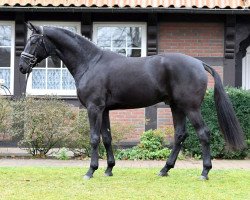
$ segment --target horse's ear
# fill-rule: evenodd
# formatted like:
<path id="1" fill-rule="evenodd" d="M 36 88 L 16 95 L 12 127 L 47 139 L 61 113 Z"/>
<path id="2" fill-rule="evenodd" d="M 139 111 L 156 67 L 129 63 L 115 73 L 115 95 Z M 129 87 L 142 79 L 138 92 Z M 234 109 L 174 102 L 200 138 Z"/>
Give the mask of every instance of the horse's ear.
<path id="1" fill-rule="evenodd" d="M 39 27 L 34 25 L 30 22 L 26 23 L 28 30 L 29 28 L 32 32 L 36 33 L 39 33 Z"/>

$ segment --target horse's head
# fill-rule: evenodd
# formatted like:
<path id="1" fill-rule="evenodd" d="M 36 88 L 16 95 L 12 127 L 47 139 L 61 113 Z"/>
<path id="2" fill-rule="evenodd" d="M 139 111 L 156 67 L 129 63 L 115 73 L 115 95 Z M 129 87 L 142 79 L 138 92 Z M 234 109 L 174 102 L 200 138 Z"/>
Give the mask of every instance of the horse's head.
<path id="1" fill-rule="evenodd" d="M 43 33 L 43 27 L 32 25 L 34 24 L 28 23 L 27 26 L 32 32 L 32 33 L 28 40 L 24 50 L 21 54 L 21 55 L 19 63 L 19 67 L 20 71 L 24 74 L 29 73 L 31 72 L 33 67 L 40 63 L 43 59 L 47 58 L 50 54 L 50 43 L 48 39 Z"/>

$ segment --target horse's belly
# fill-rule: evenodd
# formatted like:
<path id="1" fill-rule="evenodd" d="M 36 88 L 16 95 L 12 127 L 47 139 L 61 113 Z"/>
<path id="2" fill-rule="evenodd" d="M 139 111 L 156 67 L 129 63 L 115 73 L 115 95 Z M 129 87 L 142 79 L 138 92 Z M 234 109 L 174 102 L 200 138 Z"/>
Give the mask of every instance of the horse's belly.
<path id="1" fill-rule="evenodd" d="M 111 94 L 107 101 L 107 107 L 109 107 L 111 109 L 127 109 L 138 108 L 147 107 L 163 101 L 166 102 L 168 98 L 167 94 L 165 93 L 160 93 L 156 91 L 144 90 L 132 90 L 123 93 L 121 92 L 115 95 L 112 95 L 112 92 Z"/>

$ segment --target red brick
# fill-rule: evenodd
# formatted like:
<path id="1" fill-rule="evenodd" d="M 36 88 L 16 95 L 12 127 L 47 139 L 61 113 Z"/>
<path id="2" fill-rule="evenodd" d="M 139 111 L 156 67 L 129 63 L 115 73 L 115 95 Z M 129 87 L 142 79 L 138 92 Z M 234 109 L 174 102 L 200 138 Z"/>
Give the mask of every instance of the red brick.
<path id="1" fill-rule="evenodd" d="M 136 109 L 120 110 L 111 111 L 110 114 L 111 125 L 114 124 L 122 124 L 131 127 L 131 132 L 129 133 L 124 133 L 124 139 L 125 141 L 128 140 L 130 141 L 139 140 L 140 136 L 145 130 L 145 109 L 143 108 L 139 109 Z"/>
<path id="2" fill-rule="evenodd" d="M 160 23 L 159 46 L 159 53 L 170 52 L 179 52 L 196 57 L 206 57 L 208 56 L 223 57 L 224 51 L 224 25 L 221 23 Z"/>
<path id="3" fill-rule="evenodd" d="M 166 128 L 168 126 L 172 126 L 173 124 L 171 109 L 169 108 L 158 108 L 157 111 L 157 128 L 162 129 Z"/>

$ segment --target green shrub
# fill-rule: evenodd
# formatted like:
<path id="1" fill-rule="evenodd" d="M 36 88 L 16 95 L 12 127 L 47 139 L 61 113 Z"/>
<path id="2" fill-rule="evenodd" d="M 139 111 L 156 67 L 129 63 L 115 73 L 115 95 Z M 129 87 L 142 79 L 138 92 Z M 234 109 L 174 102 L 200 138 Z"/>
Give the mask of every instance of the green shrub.
<path id="1" fill-rule="evenodd" d="M 224 140 L 218 124 L 217 114 L 215 109 L 214 98 L 214 93 L 212 89 L 207 91 L 204 101 L 202 105 L 202 114 L 206 123 L 210 130 L 211 134 L 211 139 L 210 143 L 211 147 L 211 153 L 212 157 L 217 158 L 237 159 L 241 159 L 246 157 L 250 146 L 248 141 L 248 149 L 243 151 L 229 152 L 226 147 Z M 231 88 L 226 88 L 226 92 L 227 92 L 230 98 L 238 118 L 246 137 L 246 140 L 249 141 L 250 139 L 250 92 L 241 89 Z M 193 128 L 189 122 L 188 125 L 188 130 L 189 136 L 184 143 L 184 151 L 189 152 L 192 156 L 196 155 L 197 156 L 201 155 L 201 150 L 199 141 L 197 136 Z"/>
<path id="2" fill-rule="evenodd" d="M 8 99 L 4 98 L 5 97 L 0 96 L 0 140 L 5 140 L 10 138 L 11 129 L 12 123 L 12 116 L 11 118 L 12 109 L 11 105 Z"/>
<path id="3" fill-rule="evenodd" d="M 69 160 L 69 157 L 67 153 L 67 148 L 63 147 L 63 148 L 59 150 L 60 151 L 56 154 L 56 158 L 60 160 Z"/>
<path id="4" fill-rule="evenodd" d="M 74 125 L 74 131 L 73 131 L 65 138 L 64 145 L 67 148 L 71 151 L 72 151 L 75 157 L 86 157 L 90 156 L 91 151 L 89 135 L 90 133 L 89 129 L 89 125 L 88 118 L 86 110 L 82 109 L 78 112 L 77 118 Z"/>
<path id="5" fill-rule="evenodd" d="M 32 98 L 27 98 L 16 101 L 13 106 L 15 110 L 13 115 L 15 120 L 13 127 L 13 131 L 16 135 L 20 135 L 22 139 L 20 140 L 19 145 L 20 147 L 25 149 L 34 156 L 39 157 L 45 157 L 49 150 L 57 146 L 61 146 L 65 138 L 69 134 L 73 131 L 74 123 L 76 119 L 77 114 L 71 106 L 55 98 L 42 98 L 38 99 Z"/>
<path id="6" fill-rule="evenodd" d="M 75 157 L 90 157 L 91 155 L 90 133 L 89 126 L 88 116 L 85 109 L 81 109 L 78 115 L 75 125 L 74 129 L 71 133 L 66 139 L 64 143 L 64 146 L 68 148 L 71 152 L 72 151 Z M 112 124 L 111 126 L 112 140 L 112 144 L 116 146 L 123 137 L 124 133 L 131 131 L 131 127 L 126 125 L 120 124 Z M 105 158 L 106 154 L 106 152 L 103 144 L 101 140 L 99 147 L 99 154 L 100 158 Z"/>
<path id="7" fill-rule="evenodd" d="M 170 150 L 164 146 L 166 146 L 166 144 L 165 135 L 163 131 L 159 130 L 151 130 L 144 132 L 140 139 L 140 143 L 136 146 L 132 148 L 128 149 L 119 150 L 117 153 L 116 158 L 122 160 L 120 159 L 129 160 L 158 160 L 165 159 L 169 156 L 170 152 Z"/>

